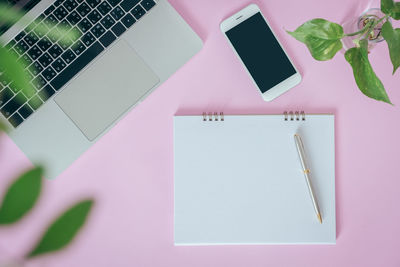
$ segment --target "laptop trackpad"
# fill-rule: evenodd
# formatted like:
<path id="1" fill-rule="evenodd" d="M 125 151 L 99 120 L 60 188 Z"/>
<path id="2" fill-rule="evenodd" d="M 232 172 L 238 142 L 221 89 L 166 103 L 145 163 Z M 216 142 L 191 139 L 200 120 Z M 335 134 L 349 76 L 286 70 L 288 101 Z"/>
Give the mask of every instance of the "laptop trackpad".
<path id="1" fill-rule="evenodd" d="M 115 45 L 75 79 L 61 92 L 55 98 L 56 102 L 67 115 L 78 127 L 91 142 L 133 105 L 137 103 L 141 98 L 159 82 L 159 78 L 156 75 L 150 68 L 124 40 L 120 40 Z"/>

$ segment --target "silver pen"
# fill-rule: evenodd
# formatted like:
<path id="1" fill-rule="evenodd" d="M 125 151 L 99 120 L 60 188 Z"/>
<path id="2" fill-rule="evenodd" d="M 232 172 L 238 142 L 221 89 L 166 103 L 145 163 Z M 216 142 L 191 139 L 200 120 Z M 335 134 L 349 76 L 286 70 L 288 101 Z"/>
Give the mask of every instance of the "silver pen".
<path id="1" fill-rule="evenodd" d="M 299 157 L 303 170 L 306 180 L 310 195 L 311 198 L 313 203 L 314 209 L 318 218 L 319 221 L 322 225 L 322 219 L 317 200 L 311 183 L 310 176 L 310 169 L 307 163 L 307 160 L 303 143 L 301 138 L 299 134 L 295 134 L 294 137 Z"/>

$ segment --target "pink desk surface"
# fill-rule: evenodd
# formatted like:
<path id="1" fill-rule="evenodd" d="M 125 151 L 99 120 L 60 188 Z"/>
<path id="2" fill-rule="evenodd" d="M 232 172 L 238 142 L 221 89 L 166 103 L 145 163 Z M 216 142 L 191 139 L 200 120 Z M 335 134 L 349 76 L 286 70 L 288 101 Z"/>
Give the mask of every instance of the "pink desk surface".
<path id="1" fill-rule="evenodd" d="M 26 266 L 105 266 L 172 266 L 176 267 L 199 266 L 378 266 L 392 267 L 400 266 L 400 75 L 391 76 L 392 68 L 385 43 L 379 46 L 369 55 L 373 66 L 386 87 L 394 106 L 371 100 L 360 93 L 355 84 L 350 67 L 340 52 L 330 62 L 315 62 L 303 45 L 285 33 L 285 29 L 293 30 L 309 19 L 320 17 L 341 23 L 354 14 L 358 14 L 368 6 L 369 0 L 343 0 L 329 1 L 307 0 L 273 0 L 255 1 L 260 7 L 303 75 L 303 83 L 271 103 L 263 101 L 219 30 L 219 24 L 223 19 L 247 5 L 251 1 L 229 0 L 171 0 L 171 3 L 203 39 L 205 48 L 161 86 L 55 180 L 46 181 L 44 193 L 35 209 L 15 226 L 0 229 L 0 259 L 21 257 L 33 245 L 48 222 L 62 209 L 81 198 L 92 195 L 97 201 L 87 225 L 69 247 L 58 253 L 29 261 Z M 243 113 L 280 113 L 285 110 L 300 110 L 311 112 L 333 112 L 336 116 L 336 169 L 337 245 L 286 245 L 173 247 L 173 114 L 199 114 L 204 111 L 223 111 L 228 114 Z M 22 170 L 31 166 L 24 154 L 4 135 L 0 141 L 0 195 L 4 194 L 5 186 Z M 372 6 L 380 6 L 375 1 Z"/>

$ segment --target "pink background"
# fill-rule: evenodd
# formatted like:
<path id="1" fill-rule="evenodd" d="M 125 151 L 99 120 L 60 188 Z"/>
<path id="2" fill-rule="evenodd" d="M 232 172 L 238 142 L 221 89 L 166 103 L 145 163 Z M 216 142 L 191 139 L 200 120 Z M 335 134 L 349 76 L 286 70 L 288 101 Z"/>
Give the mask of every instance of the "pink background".
<path id="1" fill-rule="evenodd" d="M 329 1 L 307 0 L 272 0 L 256 1 L 303 75 L 303 83 L 271 103 L 263 101 L 219 30 L 219 24 L 223 19 L 247 5 L 251 1 L 229 0 L 171 0 L 170 2 L 204 40 L 204 47 L 196 56 L 161 86 L 54 181 L 46 181 L 43 194 L 36 208 L 15 226 L 0 228 L 0 261 L 19 258 L 31 248 L 47 224 L 64 208 L 82 198 L 95 197 L 96 204 L 87 224 L 71 246 L 60 252 L 28 261 L 27 266 L 246 266 L 400 266 L 400 175 L 399 171 L 400 133 L 400 85 L 399 72 L 394 76 L 385 43 L 375 48 L 370 55 L 371 62 L 386 88 L 394 106 L 371 100 L 363 95 L 356 86 L 351 70 L 342 53 L 338 53 L 332 61 L 318 62 L 312 59 L 305 46 L 285 33 L 285 29 L 293 30 L 307 20 L 318 17 L 341 23 L 367 8 L 370 0 L 343 0 Z M 223 111 L 227 113 L 280 113 L 285 110 L 303 109 L 309 112 L 333 112 L 336 116 L 336 175 L 337 245 L 289 245 L 173 247 L 173 130 L 172 119 L 174 114 L 199 114 L 204 111 Z M 15 176 L 31 165 L 24 155 L 4 134 L 0 141 L 0 196 Z"/>

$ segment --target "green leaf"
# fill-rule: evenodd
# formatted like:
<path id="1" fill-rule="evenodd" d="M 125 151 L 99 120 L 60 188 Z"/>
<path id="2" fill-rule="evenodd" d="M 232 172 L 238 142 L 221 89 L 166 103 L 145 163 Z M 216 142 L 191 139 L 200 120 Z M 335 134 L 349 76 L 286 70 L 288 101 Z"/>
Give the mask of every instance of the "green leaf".
<path id="1" fill-rule="evenodd" d="M 36 92 L 32 85 L 29 82 L 28 77 L 26 74 L 26 70 L 24 70 L 24 65 L 28 65 L 22 61 L 17 61 L 18 59 L 17 55 L 9 52 L 6 48 L 0 45 L 0 76 L 9 81 L 14 81 L 15 87 L 19 88 L 28 95 L 30 95 L 35 92 Z"/>
<path id="2" fill-rule="evenodd" d="M 314 59 L 322 61 L 329 60 L 334 57 L 337 52 L 341 49 L 342 49 L 342 42 L 339 40 L 327 40 L 312 36 L 307 36 L 305 40 L 305 43 L 307 47 L 312 55 Z"/>
<path id="3" fill-rule="evenodd" d="M 53 21 L 45 20 L 47 25 L 46 27 L 43 23 L 39 23 L 33 27 L 29 26 L 34 24 L 29 24 L 27 31 L 34 30 L 35 33 L 40 33 L 44 36 L 46 34 L 56 40 L 60 39 L 63 37 L 67 37 L 72 40 L 77 39 L 82 35 L 76 28 L 71 29 L 61 24 L 60 24 L 55 27 L 57 25 L 52 22 Z M 24 17 L 25 13 L 15 8 L 13 8 L 8 5 L 0 3 L 0 21 L 7 25 L 12 25 L 18 21 L 21 25 L 28 24 L 33 20 L 29 17 Z M 58 30 L 48 32 L 50 27 Z M 62 41 L 59 42 L 62 43 Z"/>
<path id="4" fill-rule="evenodd" d="M 16 9 L 15 9 L 8 5 L 3 3 L 0 3 L 0 20 L 2 23 L 3 24 L 8 25 L 12 25 L 21 19 L 24 14 Z"/>
<path id="5" fill-rule="evenodd" d="M 321 39 L 330 40 L 340 40 L 344 35 L 343 29 L 341 25 L 328 21 L 324 19 L 317 18 L 306 22 L 295 30 L 294 32 L 286 31 L 291 35 L 299 41 L 305 43 L 307 36 L 313 36 Z"/>
<path id="6" fill-rule="evenodd" d="M 383 24 L 381 32 L 383 37 L 386 41 L 388 45 L 389 52 L 391 61 L 393 65 L 393 75 L 397 69 L 400 65 L 400 28 L 394 29 L 389 21 L 388 21 Z"/>
<path id="7" fill-rule="evenodd" d="M 7 127 L 6 126 L 1 120 L 0 122 L 0 133 L 1 131 L 6 132 L 7 131 Z"/>
<path id="8" fill-rule="evenodd" d="M 316 60 L 329 60 L 342 48 L 342 44 L 340 40 L 344 37 L 343 29 L 341 25 L 322 19 L 315 19 L 308 21 L 299 27 L 293 32 L 287 32 L 301 42 L 305 43 L 312 55 Z"/>
<path id="9" fill-rule="evenodd" d="M 22 218 L 34 205 L 39 197 L 41 191 L 42 177 L 43 172 L 42 168 L 38 167 L 31 170 L 25 173 L 14 182 L 8 189 L 5 195 L 0 208 L 0 224 L 10 224 L 15 222 Z"/>
<path id="10" fill-rule="evenodd" d="M 368 59 L 368 50 L 367 48 L 368 44 L 367 40 L 360 40 L 360 47 L 353 47 L 346 51 L 345 57 L 352 67 L 354 76 L 357 84 L 362 93 L 371 98 L 391 104 L 384 87 L 382 83 L 376 75 L 373 70 Z"/>
<path id="11" fill-rule="evenodd" d="M 400 2 L 395 2 L 392 0 L 381 0 L 381 11 L 385 14 L 389 15 L 391 17 L 396 20 L 400 20 Z"/>
<path id="12" fill-rule="evenodd" d="M 41 239 L 31 252 L 28 253 L 27 258 L 31 258 L 42 254 L 51 252 L 56 251 L 61 249 L 71 242 L 71 241 L 78 232 L 85 222 L 94 200 L 85 200 L 76 204 L 65 212 L 53 222 L 44 234 Z"/>

